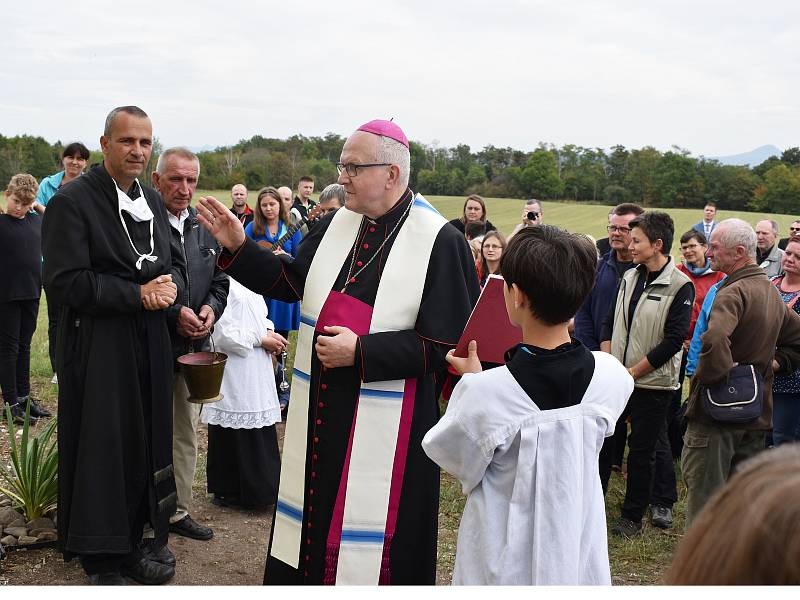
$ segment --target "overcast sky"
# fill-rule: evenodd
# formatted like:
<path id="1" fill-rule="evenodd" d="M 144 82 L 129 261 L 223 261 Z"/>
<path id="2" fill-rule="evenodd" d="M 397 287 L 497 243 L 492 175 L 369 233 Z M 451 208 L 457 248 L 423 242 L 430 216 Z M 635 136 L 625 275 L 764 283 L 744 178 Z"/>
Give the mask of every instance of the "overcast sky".
<path id="1" fill-rule="evenodd" d="M 783 148 L 800 145 L 800 4 L 797 0 L 748 2 L 688 0 L 652 1 L 419 1 L 295 0 L 251 2 L 241 0 L 132 2 L 33 0 L 5 7 L 0 32 L 0 134 L 39 134 L 51 142 L 79 140 L 96 149 L 105 114 L 116 105 L 137 104 L 151 115 L 155 134 L 164 145 L 213 146 L 230 144 L 256 134 L 283 138 L 293 134 L 322 135 L 329 131 L 346 135 L 366 120 L 393 117 L 411 139 L 446 146 L 467 142 L 475 151 L 488 144 L 529 150 L 544 142 L 606 148 L 618 143 L 634 149 L 649 144 L 664 150 L 675 144 L 706 156 L 736 154 L 767 143 Z"/>

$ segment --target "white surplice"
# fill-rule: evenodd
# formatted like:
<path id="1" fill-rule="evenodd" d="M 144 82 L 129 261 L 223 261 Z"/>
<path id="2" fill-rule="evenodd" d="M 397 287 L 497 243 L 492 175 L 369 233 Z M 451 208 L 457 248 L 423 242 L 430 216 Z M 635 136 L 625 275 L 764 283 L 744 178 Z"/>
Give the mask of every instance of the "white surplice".
<path id="1" fill-rule="evenodd" d="M 268 426 L 281 421 L 280 410 L 271 355 L 261 347 L 261 337 L 275 327 L 268 318 L 268 312 L 263 297 L 249 290 L 231 277 L 227 306 L 220 320 L 216 323 L 212 334 L 216 350 L 228 354 L 221 389 L 224 398 L 216 403 L 204 405 L 200 419 L 205 423 L 224 427 L 252 429 Z"/>
<path id="2" fill-rule="evenodd" d="M 610 354 L 594 351 L 595 371 L 580 404 L 552 410 L 539 410 L 504 365 L 477 375 L 465 375 L 454 390 L 445 415 L 425 436 L 422 446 L 430 458 L 461 481 L 463 492 L 468 496 L 459 530 L 453 584 L 471 585 L 610 585 L 605 508 L 598 468 L 598 457 L 604 438 L 611 435 L 634 385 L 625 368 Z"/>

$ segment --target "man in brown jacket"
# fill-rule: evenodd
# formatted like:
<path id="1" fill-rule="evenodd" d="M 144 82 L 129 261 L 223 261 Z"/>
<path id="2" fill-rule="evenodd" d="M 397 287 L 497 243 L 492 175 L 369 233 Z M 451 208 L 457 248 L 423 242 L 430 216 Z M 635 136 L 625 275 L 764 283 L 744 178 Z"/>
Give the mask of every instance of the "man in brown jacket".
<path id="1" fill-rule="evenodd" d="M 737 464 L 765 448 L 765 432 L 772 427 L 772 384 L 774 372 L 793 372 L 800 359 L 800 316 L 787 309 L 775 287 L 755 261 L 756 249 L 756 234 L 749 224 L 739 219 L 728 219 L 720 222 L 712 234 L 708 254 L 713 269 L 726 273 L 728 277 L 717 293 L 710 315 L 707 332 L 702 336 L 702 347 L 696 371 L 692 379 L 687 410 L 688 428 L 684 437 L 682 468 L 688 492 L 687 503 L 687 527 L 693 521 L 713 493 L 723 485 Z M 752 364 L 764 378 L 763 410 L 759 419 L 745 424 L 727 424 L 712 420 L 701 405 L 702 387 L 714 385 L 725 379 L 736 364 Z"/>

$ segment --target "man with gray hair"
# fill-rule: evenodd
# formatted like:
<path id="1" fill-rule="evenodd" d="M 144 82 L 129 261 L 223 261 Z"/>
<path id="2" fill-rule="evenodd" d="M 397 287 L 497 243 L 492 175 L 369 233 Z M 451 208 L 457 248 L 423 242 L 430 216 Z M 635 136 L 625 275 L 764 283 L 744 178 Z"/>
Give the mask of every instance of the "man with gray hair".
<path id="1" fill-rule="evenodd" d="M 165 205 L 174 247 L 180 249 L 173 257 L 173 269 L 181 270 L 181 279 L 186 283 L 175 302 L 167 311 L 173 359 L 190 352 L 210 350 L 209 338 L 213 325 L 220 317 L 226 305 L 229 286 L 228 276 L 215 266 L 220 247 L 214 238 L 197 223 L 196 211 L 190 204 L 198 183 L 200 164 L 197 156 L 187 149 L 178 147 L 168 149 L 160 155 L 152 179 L 154 186 L 160 193 Z M 174 361 L 172 386 L 173 398 L 173 433 L 172 448 L 174 472 L 177 490 L 177 510 L 170 518 L 170 531 L 193 539 L 208 540 L 214 536 L 211 528 L 198 524 L 189 514 L 197 457 L 197 430 L 201 405 L 188 402 L 189 393 L 182 373 Z"/>
<path id="2" fill-rule="evenodd" d="M 335 183 L 327 186 L 321 192 L 318 200 L 318 204 L 321 209 L 321 216 L 323 216 L 345 206 L 346 196 L 345 188 L 341 184 Z"/>
<path id="3" fill-rule="evenodd" d="M 769 277 L 772 277 L 783 274 L 782 261 L 784 251 L 780 249 L 776 243 L 779 231 L 777 222 L 773 220 L 761 220 L 756 225 L 755 231 L 757 238 L 756 263 L 763 269 Z"/>
<path id="4" fill-rule="evenodd" d="M 300 246 L 294 262 L 275 255 L 246 238 L 239 222 L 213 198 L 200 199 L 201 221 L 226 248 L 219 263 L 229 274 L 253 290 L 286 301 L 303 300 L 284 446 L 280 486 L 264 581 L 279 584 L 435 584 L 439 470 L 422 451 L 421 439 L 438 419 L 437 399 L 446 376 L 446 353 L 457 344 L 479 292 L 472 256 L 465 238 L 423 198 L 408 188 L 410 169 L 409 143 L 403 131 L 391 121 L 377 120 L 362 125 L 346 141 L 337 167 L 347 206 L 321 218 Z"/>
<path id="5" fill-rule="evenodd" d="M 707 330 L 702 336 L 702 347 L 691 385 L 686 415 L 688 422 L 682 457 L 682 469 L 687 488 L 687 527 L 694 520 L 707 501 L 726 481 L 738 463 L 764 449 L 766 432 L 771 428 L 772 412 L 772 384 L 774 372 L 791 374 L 800 364 L 800 316 L 786 308 L 776 288 L 755 261 L 757 237 L 751 226 L 741 219 L 728 219 L 719 223 L 712 234 L 707 256 L 711 259 L 711 267 L 728 275 L 718 290 L 709 317 Z M 706 410 L 702 400 L 708 388 L 725 381 L 735 365 L 751 365 L 763 382 L 763 403 L 761 415 L 747 423 L 729 423 L 714 419 Z"/>

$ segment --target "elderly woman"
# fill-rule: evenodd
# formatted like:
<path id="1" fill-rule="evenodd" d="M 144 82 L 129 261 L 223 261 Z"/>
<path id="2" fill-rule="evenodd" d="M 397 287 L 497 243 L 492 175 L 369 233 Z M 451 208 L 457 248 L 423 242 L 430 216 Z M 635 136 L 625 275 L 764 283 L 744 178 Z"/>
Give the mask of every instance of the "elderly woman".
<path id="1" fill-rule="evenodd" d="M 611 353 L 627 368 L 635 383 L 634 390 L 622 415 L 617 423 L 617 428 L 626 427 L 628 416 L 631 421 L 631 430 L 628 440 L 628 477 L 625 497 L 620 518 L 612 529 L 613 535 L 630 538 L 640 535 L 643 528 L 642 519 L 651 501 L 657 440 L 666 445 L 666 415 L 674 391 L 679 388 L 679 374 L 683 344 L 689 328 L 695 289 L 688 277 L 678 269 L 670 255 L 674 233 L 674 224 L 667 212 L 646 212 L 629 222 L 631 232 L 630 253 L 636 267 L 625 272 L 620 280 L 616 298 L 603 324 L 600 349 Z M 613 456 L 613 438 L 608 438 L 601 453 L 601 479 L 606 490 Z M 652 517 L 663 522 L 671 521 L 671 507 L 652 506 Z"/>
<path id="2" fill-rule="evenodd" d="M 346 196 L 345 188 L 341 184 L 335 183 L 327 186 L 321 192 L 318 200 L 318 204 L 321 209 L 320 216 L 323 216 L 345 206 Z"/>
<path id="3" fill-rule="evenodd" d="M 487 213 L 485 203 L 481 196 L 473 194 L 466 199 L 461 216 L 448 222 L 455 227 L 463 234 L 465 233 L 465 225 L 469 222 L 486 221 L 485 231 L 497 230 L 496 228 L 487 218 Z"/>

